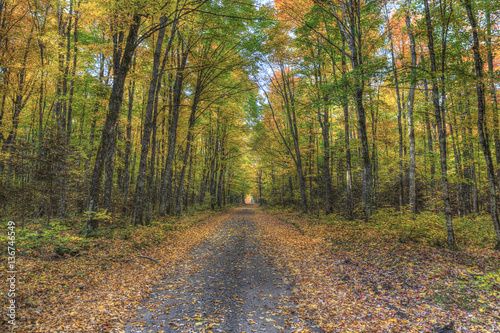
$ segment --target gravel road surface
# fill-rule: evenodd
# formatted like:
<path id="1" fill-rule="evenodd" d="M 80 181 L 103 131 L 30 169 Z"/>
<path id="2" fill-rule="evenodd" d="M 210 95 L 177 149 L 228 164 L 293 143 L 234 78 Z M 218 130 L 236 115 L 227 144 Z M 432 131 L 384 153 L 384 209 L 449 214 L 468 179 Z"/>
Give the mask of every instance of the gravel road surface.
<path id="1" fill-rule="evenodd" d="M 292 287 L 287 279 L 273 264 L 271 259 L 262 254 L 259 233 L 252 218 L 254 209 L 241 208 L 234 213 L 209 240 L 194 249 L 191 259 L 179 266 L 175 274 L 161 281 L 141 308 L 135 310 L 134 317 L 126 326 L 125 332 L 246 332 L 322 332 L 322 330 L 306 323 L 309 328 L 304 329 L 304 321 L 300 318 L 292 297 Z"/>

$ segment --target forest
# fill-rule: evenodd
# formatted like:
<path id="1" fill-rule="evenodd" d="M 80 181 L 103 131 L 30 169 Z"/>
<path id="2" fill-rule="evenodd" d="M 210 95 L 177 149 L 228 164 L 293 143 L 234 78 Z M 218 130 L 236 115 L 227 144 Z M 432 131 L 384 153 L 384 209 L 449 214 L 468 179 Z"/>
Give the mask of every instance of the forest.
<path id="1" fill-rule="evenodd" d="M 161 216 L 176 215 L 193 208 L 210 209 L 243 202 L 250 194 L 259 204 L 285 207 L 318 214 L 338 214 L 350 219 L 368 220 L 379 212 L 414 214 L 431 212 L 442 215 L 448 247 L 457 248 L 453 219 L 489 215 L 487 237 L 494 238 L 499 249 L 500 233 L 498 207 L 500 155 L 499 94 L 498 3 L 485 1 L 291 1 L 267 3 L 198 0 L 151 3 L 147 1 L 0 1 L 0 199 L 4 218 L 26 221 L 76 218 L 84 223 L 88 236 L 99 229 L 99 221 L 120 220 L 135 225 L 146 225 Z"/>
<path id="2" fill-rule="evenodd" d="M 248 96 L 253 89 L 249 74 L 253 65 L 251 53 L 259 38 L 239 16 L 252 20 L 260 14 L 251 2 L 230 6 L 208 1 L 178 1 L 155 4 L 122 1 L 18 2 L 1 1 L 0 5 L 1 21 L 1 110 L 0 122 L 2 147 L 1 176 L 2 209 L 25 219 L 42 217 L 48 219 L 87 215 L 89 234 L 98 228 L 98 221 L 113 216 L 129 218 L 134 225 L 148 224 L 153 216 L 176 215 L 191 205 L 203 204 L 213 207 L 242 201 L 251 171 L 243 166 L 247 163 L 245 114 Z"/>
<path id="3" fill-rule="evenodd" d="M 427 297 L 444 306 L 476 312 L 428 312 L 443 329 L 434 332 L 453 332 L 453 321 L 445 327 L 451 313 L 465 330 L 480 327 L 489 332 L 500 323 L 500 271 L 497 263 L 500 247 L 500 2 L 481 0 L 169 0 L 0 0 L 0 226 L 2 270 L 15 260 L 22 275 L 17 297 L 21 322 L 29 332 L 56 328 L 69 333 L 68 323 L 85 331 L 113 331 L 125 310 L 143 299 L 160 274 L 155 265 L 175 266 L 191 250 L 220 231 L 226 220 L 237 221 L 224 237 L 261 237 L 279 265 L 294 272 L 305 308 L 326 332 L 334 332 L 351 314 L 336 318 L 347 310 L 312 302 L 318 297 L 308 280 L 324 287 L 328 296 L 332 287 L 323 273 L 333 269 L 323 261 L 338 260 L 349 273 L 340 272 L 337 281 L 355 295 L 363 287 L 375 298 L 404 289 L 415 299 Z M 423 331 L 399 310 L 373 323 L 380 331 Z M 359 273 L 359 281 L 396 274 L 394 278 L 352 287 Z M 359 319 L 345 326 L 370 332 Z M 215 324 L 194 318 L 209 333 Z M 430 282 L 429 272 L 449 282 Z M 120 293 L 130 303 L 108 296 Z M 92 318 L 76 318 L 75 314 L 86 312 Z M 7 302 L 6 290 L 0 291 L 1 300 Z M 366 310 L 352 310 L 361 318 Z M 95 283 L 105 280 L 109 288 Z M 40 311 L 50 313 L 43 320 Z"/>

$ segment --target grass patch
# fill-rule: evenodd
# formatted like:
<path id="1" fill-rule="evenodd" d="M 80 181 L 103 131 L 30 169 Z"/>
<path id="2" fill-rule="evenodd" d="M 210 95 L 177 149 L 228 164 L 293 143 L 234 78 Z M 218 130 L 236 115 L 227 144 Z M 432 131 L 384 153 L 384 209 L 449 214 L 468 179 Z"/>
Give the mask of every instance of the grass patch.
<path id="1" fill-rule="evenodd" d="M 477 294 L 474 293 L 472 288 L 460 283 L 454 283 L 450 284 L 435 284 L 431 298 L 445 309 L 452 310 L 459 308 L 468 311 L 473 311 L 485 306 L 483 302 L 479 302 L 480 298 Z"/>

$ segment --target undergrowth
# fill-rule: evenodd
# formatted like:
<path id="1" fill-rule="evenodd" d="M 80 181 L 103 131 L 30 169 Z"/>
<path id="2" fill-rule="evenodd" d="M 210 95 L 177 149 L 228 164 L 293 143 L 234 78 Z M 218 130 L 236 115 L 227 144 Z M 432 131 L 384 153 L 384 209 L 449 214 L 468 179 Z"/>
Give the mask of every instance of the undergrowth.
<path id="1" fill-rule="evenodd" d="M 90 237 L 85 236 L 86 218 L 60 219 L 55 219 L 48 223 L 40 219 L 31 221 L 16 228 L 16 249 L 18 254 L 24 256 L 48 258 L 78 257 L 87 255 L 92 248 L 121 248 L 124 255 L 138 249 L 143 249 L 157 244 L 169 237 L 172 231 L 179 231 L 192 226 L 201 220 L 195 216 L 204 210 L 193 209 L 182 217 L 168 217 L 154 220 L 147 226 L 135 226 L 130 224 L 130 220 L 124 220 L 116 219 L 106 214 L 99 214 L 101 225 L 97 232 Z M 7 233 L 0 235 L 0 251 L 5 254 L 7 250 Z M 7 230 L 8 221 L 3 221 L 2 226 Z M 206 212 L 203 216 L 212 215 L 213 213 Z"/>
<path id="2" fill-rule="evenodd" d="M 384 239 L 388 238 L 395 239 L 401 243 L 414 243 L 436 247 L 445 247 L 447 238 L 444 214 L 428 211 L 417 214 L 412 214 L 407 210 L 397 211 L 393 208 L 381 208 L 373 215 L 368 223 L 361 220 L 349 220 L 339 214 L 322 215 L 318 216 L 310 214 L 305 216 L 312 223 L 324 224 L 343 229 L 345 234 L 355 236 L 362 232 L 368 237 L 372 236 Z M 489 215 L 472 215 L 463 217 L 453 217 L 454 232 L 458 248 L 467 249 L 477 248 L 490 249 L 494 247 L 496 243 L 495 232 Z M 280 207 L 266 207 L 264 210 L 272 214 L 281 213 L 291 213 L 290 209 L 284 210 Z"/>
<path id="3" fill-rule="evenodd" d="M 393 234 L 399 241 L 404 243 L 409 241 L 426 245 L 435 246 L 446 246 L 446 227 L 444 214 L 427 211 L 419 214 L 413 214 L 407 211 L 399 212 L 392 208 L 385 208 L 377 211 L 372 217 L 369 224 L 380 231 Z M 472 216 L 454 217 L 453 222 L 454 231 L 457 243 L 460 248 L 492 248 L 496 243 L 494 229 L 490 217 L 485 215 Z"/>
<path id="4" fill-rule="evenodd" d="M 434 300 L 446 307 L 457 306 L 465 309 L 469 307 L 480 308 L 485 304 L 474 303 L 476 293 L 486 294 L 496 297 L 500 296 L 500 268 L 496 260 L 497 254 L 492 250 L 496 243 L 495 233 L 490 217 L 485 215 L 460 217 L 454 217 L 453 222 L 455 236 L 460 252 L 447 251 L 445 214 L 426 211 L 420 214 L 413 214 L 406 210 L 400 211 L 390 208 L 379 209 L 371 218 L 368 223 L 362 220 L 349 220 L 340 214 L 320 215 L 285 212 L 278 207 L 265 207 L 266 212 L 278 215 L 303 233 L 322 237 L 330 244 L 332 251 L 346 251 L 358 253 L 372 249 L 380 250 L 384 248 L 393 256 L 394 268 L 407 260 L 397 254 L 402 252 L 425 253 L 437 253 L 446 258 L 447 265 L 443 266 L 437 262 L 435 266 L 436 274 L 451 274 L 448 265 L 457 264 L 468 269 L 457 269 L 446 285 L 437 286 L 433 293 Z M 375 258 L 366 258 L 376 264 Z M 385 266 L 391 266 L 386 261 Z"/>

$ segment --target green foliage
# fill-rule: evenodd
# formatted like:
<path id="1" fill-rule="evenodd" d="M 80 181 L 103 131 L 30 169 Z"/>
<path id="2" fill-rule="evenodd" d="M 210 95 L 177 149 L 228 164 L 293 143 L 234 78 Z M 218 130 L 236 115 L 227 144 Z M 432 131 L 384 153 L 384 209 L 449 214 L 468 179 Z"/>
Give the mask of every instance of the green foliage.
<path id="1" fill-rule="evenodd" d="M 123 253 L 128 253 L 132 249 L 143 249 L 160 243 L 169 237 L 171 233 L 185 229 L 198 223 L 203 219 L 197 219 L 193 215 L 202 214 L 200 208 L 187 216 L 165 220 L 153 220 L 149 226 L 136 226 L 117 223 L 99 229 L 91 238 L 87 238 L 80 233 L 80 227 L 85 225 L 86 220 L 75 220 L 70 224 L 57 220 L 51 221 L 48 225 L 42 224 L 41 220 L 31 221 L 24 226 L 16 228 L 16 246 L 18 253 L 35 257 L 42 256 L 84 256 L 91 247 L 96 247 L 100 248 L 109 246 L 109 243 L 120 243 Z M 0 236 L 0 251 L 6 253 L 8 239 L 6 234 Z M 96 214 L 99 218 L 111 217 L 104 210 Z M 1 224 L 6 228 L 7 222 Z"/>
<path id="2" fill-rule="evenodd" d="M 461 274 L 460 278 L 444 283 L 436 284 L 433 289 L 432 298 L 446 308 L 452 308 L 457 306 L 464 310 L 471 311 L 478 309 L 483 313 L 490 305 L 483 297 L 479 297 L 474 291 L 481 290 L 492 297 L 500 296 L 500 270 L 493 270 L 482 274 L 468 272 Z"/>
<path id="3" fill-rule="evenodd" d="M 120 240 L 121 239 L 124 240 L 129 240 L 131 237 L 133 232 L 130 228 L 126 228 L 128 229 L 121 230 L 118 236 Z"/>
<path id="4" fill-rule="evenodd" d="M 403 243 L 410 241 L 432 245 L 444 245 L 446 242 L 446 235 L 444 225 L 444 217 L 430 212 L 425 212 L 419 215 L 411 214 L 408 212 L 398 212 L 391 208 L 379 210 L 373 217 L 372 222 L 376 229 L 395 234 L 399 241 Z"/>
<path id="5" fill-rule="evenodd" d="M 496 271 L 493 271 L 487 272 L 483 275 L 478 275 L 477 278 L 477 282 L 478 286 L 485 290 L 491 295 L 495 295 L 500 296 L 500 269 Z"/>
<path id="6" fill-rule="evenodd" d="M 400 213 L 393 208 L 385 208 L 379 210 L 372 218 L 371 223 L 375 228 L 381 232 L 392 234 L 401 242 L 414 242 L 432 246 L 446 246 L 446 231 L 444 214 L 427 211 L 417 214 L 411 214 L 407 209 Z M 454 219 L 455 234 L 459 247 L 476 247 L 481 248 L 494 246 L 495 237 L 493 228 L 489 216 L 480 216 L 476 217 L 473 215 Z"/>
<path id="7" fill-rule="evenodd" d="M 471 311 L 475 310 L 481 305 L 477 303 L 478 299 L 478 295 L 470 292 L 472 291 L 465 286 L 456 284 L 447 285 L 449 284 L 440 283 L 442 284 L 436 284 L 432 297 L 436 302 L 440 304 L 446 309 L 450 310 L 458 307 L 467 311 Z"/>
<path id="8" fill-rule="evenodd" d="M 93 218 L 99 220 L 109 222 L 113 220 L 111 213 L 110 215 L 107 209 L 99 209 L 98 211 L 92 212 L 93 216 Z M 87 211 L 86 216 L 88 213 Z"/>
<path id="9" fill-rule="evenodd" d="M 51 221 L 49 225 L 43 225 L 34 223 L 16 230 L 16 245 L 19 253 L 31 253 L 35 252 L 44 253 L 54 253 L 61 256 L 67 254 L 73 256 L 80 254 L 80 252 L 89 248 L 89 241 L 76 235 L 71 228 L 56 220 L 57 221 Z M 3 248 L 1 249 L 6 252 L 6 236 L 2 235 L 0 238 Z"/>

